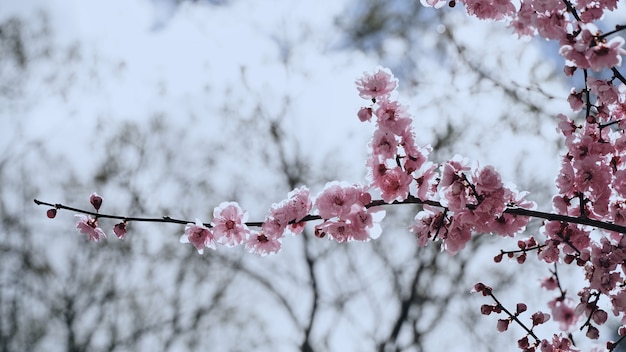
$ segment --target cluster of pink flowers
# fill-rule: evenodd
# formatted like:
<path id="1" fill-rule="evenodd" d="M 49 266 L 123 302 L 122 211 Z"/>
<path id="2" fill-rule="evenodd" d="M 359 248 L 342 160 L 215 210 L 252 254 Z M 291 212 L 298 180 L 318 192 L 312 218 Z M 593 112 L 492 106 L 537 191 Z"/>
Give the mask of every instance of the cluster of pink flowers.
<path id="1" fill-rule="evenodd" d="M 376 238 L 381 234 L 381 229 L 378 223 L 385 216 L 385 211 L 377 207 L 368 207 L 372 199 L 370 194 L 361 186 L 344 184 L 335 181 L 327 184 L 321 194 L 316 198 L 315 205 L 318 210 L 319 216 L 325 221 L 315 226 L 315 233 L 317 237 L 324 237 L 328 235 L 333 239 L 339 242 L 356 241 L 366 241 L 372 238 Z"/>
<path id="2" fill-rule="evenodd" d="M 610 35 L 626 28 L 623 24 L 610 33 L 602 33 L 593 22 L 601 19 L 606 11 L 617 9 L 617 0 L 588 1 L 584 0 L 522 0 L 516 9 L 509 0 L 461 0 L 470 15 L 483 19 L 505 20 L 520 37 L 538 35 L 546 39 L 558 41 L 560 46 L 559 52 L 566 60 L 565 74 L 571 76 L 578 70 L 584 71 L 585 87 L 579 90 L 573 89 L 568 99 L 573 112 L 585 111 L 585 119 L 580 125 L 564 115 L 559 115 L 559 131 L 564 135 L 567 152 L 562 158 L 562 164 L 556 183 L 559 192 L 553 199 L 553 208 L 558 214 L 622 225 L 626 224 L 626 136 L 623 131 L 626 127 L 626 78 L 615 68 L 621 65 L 625 41 L 623 37 Z M 566 298 L 564 292 L 548 303 L 553 319 L 559 322 L 562 330 L 569 331 L 582 315 L 588 317 L 580 329 L 587 328 L 587 338 L 598 339 L 599 331 L 593 324 L 602 325 L 607 319 L 607 312 L 597 307 L 601 297 L 608 298 L 613 307 L 613 312 L 626 326 L 626 288 L 623 284 L 626 271 L 626 241 L 623 233 L 602 232 L 600 238 L 592 236 L 592 227 L 558 221 L 549 221 L 540 229 L 545 241 L 529 243 L 520 241 L 520 251 L 507 252 L 510 258 L 521 252 L 517 260 L 523 264 L 529 247 L 537 251 L 539 259 L 549 263 L 573 263 L 585 269 L 587 284 L 578 294 L 580 303 L 574 308 L 573 300 Z M 467 167 L 458 163 L 448 166 L 453 176 L 441 179 L 439 194 L 449 210 L 472 211 L 466 209 L 468 204 L 480 206 L 478 182 L 469 180 Z M 424 245 L 426 235 L 434 232 L 436 236 L 445 237 L 447 227 L 454 222 L 447 214 L 428 209 L 416 218 L 417 223 L 412 230 L 418 235 L 419 243 Z M 544 340 L 537 344 L 519 343 L 523 351 L 571 351 L 575 350 L 567 337 L 556 335 L 552 341 Z M 501 199 L 496 195 L 489 211 L 497 215 L 502 209 Z M 611 69 L 612 77 L 608 79 L 590 76 L 589 71 L 598 72 Z M 427 6 L 442 7 L 445 0 L 421 0 Z M 478 230 L 510 235 L 511 231 L 495 231 L 488 227 Z M 620 336 L 625 336 L 626 329 L 622 327 L 619 332 Z M 554 285 L 545 284 L 545 288 L 556 289 Z M 613 349 L 614 343 L 608 343 L 606 348 Z M 494 259 L 501 261 L 503 252 Z M 498 330 L 505 326 L 500 322 Z M 466 232 L 461 238 L 468 239 Z"/>
<path id="3" fill-rule="evenodd" d="M 560 53 L 568 62 L 568 68 L 567 72 L 572 73 L 574 68 L 598 71 L 620 65 L 622 60 L 621 55 L 625 55 L 623 38 L 617 37 L 607 40 L 601 36 L 600 31 L 592 22 L 602 18 L 605 12 L 615 10 L 617 6 L 618 0 L 606 0 L 594 1 L 582 0 L 578 1 L 538 0 L 523 0 L 519 2 L 518 8 L 509 0 L 459 0 L 464 4 L 469 15 L 482 19 L 504 21 L 520 36 L 531 36 L 538 35 L 549 40 L 558 40 L 561 46 Z M 446 4 L 448 0 L 421 0 L 422 5 L 439 8 Z M 456 1 L 450 1 L 452 7 Z"/>
<path id="4" fill-rule="evenodd" d="M 225 245 L 231 247 L 243 244 L 248 251 L 260 255 L 264 255 L 276 253 L 282 248 L 281 240 L 287 233 L 298 234 L 303 230 L 305 222 L 303 220 L 310 212 L 312 205 L 308 188 L 303 186 L 290 192 L 287 199 L 277 204 L 273 205 L 261 227 L 261 231 L 250 230 L 247 224 L 248 214 L 236 202 L 224 202 L 214 209 L 212 223 L 203 225 L 200 220 L 186 226 L 185 232 L 179 240 L 183 243 L 192 243 L 201 255 L 205 247 L 216 249 L 216 244 Z"/>
<path id="5" fill-rule="evenodd" d="M 555 182 L 559 193 L 552 198 L 553 210 L 560 218 L 548 217 L 536 237 L 517 240 L 518 250 L 502 251 L 493 259 L 499 263 L 505 255 L 523 265 L 530 251 L 536 252 L 539 260 L 555 265 L 552 275 L 541 281 L 541 287 L 558 293 L 546 306 L 552 314 L 537 311 L 530 316 L 529 327 L 519 319 L 528 309 L 526 303 L 517 303 L 515 311 L 509 311 L 498 301 L 490 287 L 479 282 L 472 291 L 491 297 L 496 303 L 480 307 L 483 314 L 507 314 L 495 324 L 498 331 L 506 331 L 511 323 L 520 324 L 528 333 L 517 341 L 521 351 L 577 351 L 568 335 L 561 333 L 543 339 L 534 334 L 534 328 L 551 320 L 557 322 L 561 330 L 571 332 L 580 321 L 588 339 L 599 339 L 599 327 L 608 320 L 608 312 L 599 305 L 602 300 L 611 305 L 610 311 L 623 323 L 617 334 L 626 337 L 626 239 L 624 233 L 594 230 L 586 220 L 626 226 L 626 100 L 626 78 L 615 68 L 621 66 L 625 40 L 619 36 L 608 38 L 626 26 L 618 26 L 615 31 L 603 34 L 593 22 L 617 7 L 617 0 L 522 0 L 516 5 L 510 0 L 460 0 L 470 15 L 483 19 L 506 21 L 519 36 L 538 36 L 559 42 L 559 52 L 566 60 L 565 75 L 574 75 L 577 70 L 584 71 L 584 88 L 572 90 L 568 100 L 573 113 L 584 113 L 584 120 L 577 122 L 563 114 L 558 115 L 558 131 L 564 136 L 567 152 L 562 156 L 561 168 Z M 308 221 L 320 221 L 314 227 L 315 235 L 340 242 L 365 241 L 379 237 L 382 231 L 379 223 L 385 214 L 381 204 L 423 204 L 409 230 L 415 234 L 419 246 L 425 246 L 432 241 L 440 241 L 444 250 L 453 255 L 462 250 L 475 234 L 493 234 L 510 238 L 523 231 L 531 217 L 513 214 L 515 210 L 533 210 L 537 204 L 525 199 L 526 193 L 504 184 L 498 172 L 491 166 L 481 166 L 458 155 L 439 164 L 429 161 L 431 146 L 417 146 L 410 110 L 395 98 L 398 81 L 389 69 L 379 67 L 355 81 L 359 95 L 369 102 L 357 112 L 358 120 L 365 122 L 374 120 L 375 128 L 370 144 L 367 181 L 364 185 L 330 181 L 317 196 L 311 197 L 309 189 L 303 186 L 290 192 L 286 199 L 272 206 L 263 222 L 248 223 L 248 214 L 236 202 L 224 202 L 214 209 L 212 222 L 164 219 L 187 224 L 179 242 L 190 243 L 201 255 L 205 248 L 216 249 L 218 245 L 230 247 L 242 245 L 250 252 L 262 255 L 277 253 L 285 236 L 300 234 Z M 75 227 L 91 241 L 99 241 L 107 236 L 97 223 L 100 218 L 122 219 L 112 230 L 120 240 L 126 236 L 128 222 L 152 220 L 103 215 L 99 211 L 103 198 L 95 193 L 89 199 L 96 212 L 82 211 Z M 556 270 L 557 263 L 574 264 L 584 269 L 586 284 L 578 293 L 578 303 L 562 289 Z M 447 4 L 454 6 L 455 0 L 422 0 L 423 5 L 439 8 Z M 590 71 L 598 72 L 611 70 L 612 77 L 591 76 Z M 53 219 L 60 204 L 46 212 Z M 607 341 L 607 348 L 613 349 L 617 343 Z"/>
<path id="6" fill-rule="evenodd" d="M 78 214 L 74 216 L 78 219 L 76 225 L 77 230 L 81 233 L 87 236 L 88 240 L 96 242 L 107 237 L 105 233 L 98 225 L 97 217 L 93 217 L 86 215 L 82 214 Z M 90 197 L 90 202 L 96 211 L 97 214 L 102 204 L 102 197 L 96 193 L 92 193 Z M 123 238 L 125 233 L 121 236 L 118 235 L 118 237 Z M 49 217 L 55 217 L 53 216 L 49 213 Z"/>
<path id="7" fill-rule="evenodd" d="M 457 155 L 438 166 L 426 160 L 431 150 L 430 146 L 417 147 L 412 124 L 412 119 L 406 108 L 392 98 L 393 89 L 373 89 L 380 86 L 396 87 L 395 78 L 387 69 L 377 68 L 374 72 L 365 74 L 356 84 L 361 96 L 372 100 L 372 105 L 360 109 L 358 116 L 361 121 L 369 121 L 376 115 L 376 129 L 370 144 L 371 154 L 367 162 L 369 169 L 370 186 L 379 191 L 384 202 L 403 201 L 412 196 L 422 200 L 440 201 L 443 210 L 427 207 L 416 215 L 416 223 L 409 229 L 416 234 L 421 247 L 427 245 L 429 239 L 441 238 L 444 248 L 453 255 L 460 251 L 470 239 L 473 232 L 486 233 L 494 233 L 505 236 L 512 236 L 525 228 L 529 218 L 502 213 L 508 207 L 534 208 L 535 204 L 524 199 L 525 193 L 521 193 L 503 185 L 499 174 L 490 166 L 479 168 L 470 166 L 469 161 Z M 383 78 L 388 82 L 381 82 Z"/>

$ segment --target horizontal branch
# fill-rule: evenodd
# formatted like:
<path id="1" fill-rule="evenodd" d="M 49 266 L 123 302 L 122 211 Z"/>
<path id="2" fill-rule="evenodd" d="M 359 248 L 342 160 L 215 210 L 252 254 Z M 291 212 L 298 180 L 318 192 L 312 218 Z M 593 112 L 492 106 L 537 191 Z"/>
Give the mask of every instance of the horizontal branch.
<path id="1" fill-rule="evenodd" d="M 558 221 L 583 225 L 594 227 L 600 229 L 626 234 L 626 226 L 601 221 L 588 218 L 570 216 L 544 212 L 515 207 L 505 208 L 503 212 L 512 215 L 523 216 L 543 219 L 551 221 Z M 159 218 L 139 217 L 131 217 L 99 213 L 67 206 L 58 203 L 54 204 L 34 199 L 34 202 L 38 205 L 44 205 L 60 209 L 72 211 L 93 216 L 99 218 L 115 219 L 128 222 L 146 222 L 182 224 L 195 223 L 194 221 L 172 218 L 168 216 L 164 216 Z M 439 201 L 423 200 L 410 195 L 408 198 L 402 201 L 395 201 L 391 203 L 387 203 L 382 200 L 374 200 L 365 206 L 369 208 L 377 206 L 392 205 L 417 204 L 446 208 Z M 319 220 L 323 219 L 318 215 L 308 215 L 297 222 L 305 222 Z M 250 227 L 261 227 L 264 222 L 246 222 L 245 224 Z M 211 227 L 210 223 L 203 223 L 204 226 Z M 473 207 L 469 204 L 467 208 L 471 209 Z"/>

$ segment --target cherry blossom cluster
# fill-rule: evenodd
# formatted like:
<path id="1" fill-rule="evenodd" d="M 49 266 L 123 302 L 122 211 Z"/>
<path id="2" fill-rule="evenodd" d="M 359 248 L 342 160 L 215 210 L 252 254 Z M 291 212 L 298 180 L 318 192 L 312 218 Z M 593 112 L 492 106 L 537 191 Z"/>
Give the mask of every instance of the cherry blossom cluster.
<path id="1" fill-rule="evenodd" d="M 368 161 L 370 185 L 381 193 L 381 197 L 385 202 L 402 201 L 413 195 L 421 200 L 439 201 L 441 207 L 428 206 L 416 215 L 414 224 L 409 229 L 417 235 L 419 245 L 426 246 L 430 239 L 440 239 L 446 251 L 454 255 L 464 247 L 474 233 L 493 233 L 505 236 L 512 236 L 525 228 L 529 218 L 503 213 L 506 207 L 533 209 L 535 204 L 524 199 L 526 192 L 521 193 L 503 184 L 499 175 L 492 166 L 479 167 L 458 155 L 440 165 L 427 161 L 431 146 L 417 147 L 410 114 L 407 108 L 393 98 L 398 82 L 388 69 L 378 68 L 374 72 L 366 74 L 356 82 L 361 97 L 372 101 L 372 105 L 359 109 L 358 116 L 361 121 L 371 121 L 375 116 L 376 128 L 370 145 L 371 153 Z"/>
<path id="2" fill-rule="evenodd" d="M 517 5 L 508 0 L 460 0 L 469 14 L 478 18 L 505 21 L 520 37 L 537 35 L 546 39 L 558 41 L 560 46 L 559 52 L 567 61 L 563 72 L 569 77 L 580 71 L 584 76 L 585 88 L 572 90 L 568 100 L 574 113 L 584 114 L 584 118 L 580 123 L 563 114 L 558 115 L 558 131 L 564 135 L 567 152 L 563 155 L 561 169 L 556 181 L 559 192 L 553 199 L 553 209 L 558 214 L 622 225 L 626 224 L 626 136 L 623 132 L 626 125 L 626 79 L 618 69 L 626 52 L 623 38 L 614 34 L 625 29 L 626 25 L 617 25 L 613 31 L 603 33 L 594 22 L 602 19 L 605 12 L 617 9 L 617 0 L 572 1 L 568 0 L 521 0 Z M 547 263 L 577 264 L 584 272 L 588 285 L 578 292 L 578 305 L 563 292 L 548 303 L 553 319 L 559 323 L 562 331 L 569 331 L 580 318 L 586 318 L 580 329 L 586 329 L 588 338 L 597 340 L 600 331 L 592 324 L 601 325 L 607 321 L 607 313 L 597 305 L 602 298 L 608 300 L 613 307 L 612 311 L 626 326 L 626 241 L 622 232 L 599 232 L 584 224 L 561 221 L 548 221 L 540 230 L 545 240 L 536 242 L 534 237 L 518 241 L 519 250 L 502 252 L 493 259 L 499 263 L 505 254 L 510 258 L 515 257 L 520 264 L 526 261 L 528 251 L 536 250 L 539 259 Z M 537 339 L 535 345 L 520 342 L 519 347 L 525 351 L 575 350 L 571 341 L 565 342 L 563 335 L 555 335 L 553 342 Z M 445 212 L 419 215 L 419 224 L 413 229 L 417 233 L 436 230 L 445 222 Z M 421 0 L 424 5 L 439 8 L 443 7 L 445 0 Z M 541 285 L 546 289 L 556 289 L 551 283 L 558 282 L 554 274 Z M 611 351 L 616 345 L 610 341 L 606 347 Z M 516 314 L 509 314 L 509 321 L 515 321 Z M 620 336 L 625 336 L 626 328 L 619 329 Z M 503 331 L 504 323 L 500 322 L 497 329 Z M 603 72 L 610 71 L 610 77 Z M 447 4 L 455 5 L 454 0 Z"/>

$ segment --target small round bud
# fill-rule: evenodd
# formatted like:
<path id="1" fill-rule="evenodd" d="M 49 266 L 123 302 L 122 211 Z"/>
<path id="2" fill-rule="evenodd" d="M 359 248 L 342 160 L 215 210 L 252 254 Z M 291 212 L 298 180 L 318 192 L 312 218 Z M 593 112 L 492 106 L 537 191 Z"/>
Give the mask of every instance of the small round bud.
<path id="1" fill-rule="evenodd" d="M 57 211 L 57 209 L 53 208 L 48 210 L 47 210 L 46 214 L 48 218 L 53 219 L 51 218 L 55 218 Z"/>
<path id="2" fill-rule="evenodd" d="M 101 196 L 94 192 L 90 197 L 90 202 L 92 205 L 96 210 L 97 212 L 100 208 L 103 200 Z"/>

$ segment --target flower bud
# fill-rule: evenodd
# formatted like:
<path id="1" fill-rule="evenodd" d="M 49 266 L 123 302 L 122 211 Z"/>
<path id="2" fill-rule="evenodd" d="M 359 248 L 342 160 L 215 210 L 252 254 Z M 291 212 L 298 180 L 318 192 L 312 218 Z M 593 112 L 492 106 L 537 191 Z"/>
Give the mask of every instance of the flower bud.
<path id="1" fill-rule="evenodd" d="M 47 210 L 46 214 L 48 218 L 53 219 L 51 218 L 55 218 L 57 211 L 57 209 L 53 208 L 48 210 Z"/>
<path id="2" fill-rule="evenodd" d="M 100 196 L 95 192 L 91 194 L 90 198 L 90 202 L 92 205 L 96 210 L 97 212 L 100 208 L 103 200 L 101 196 Z"/>

